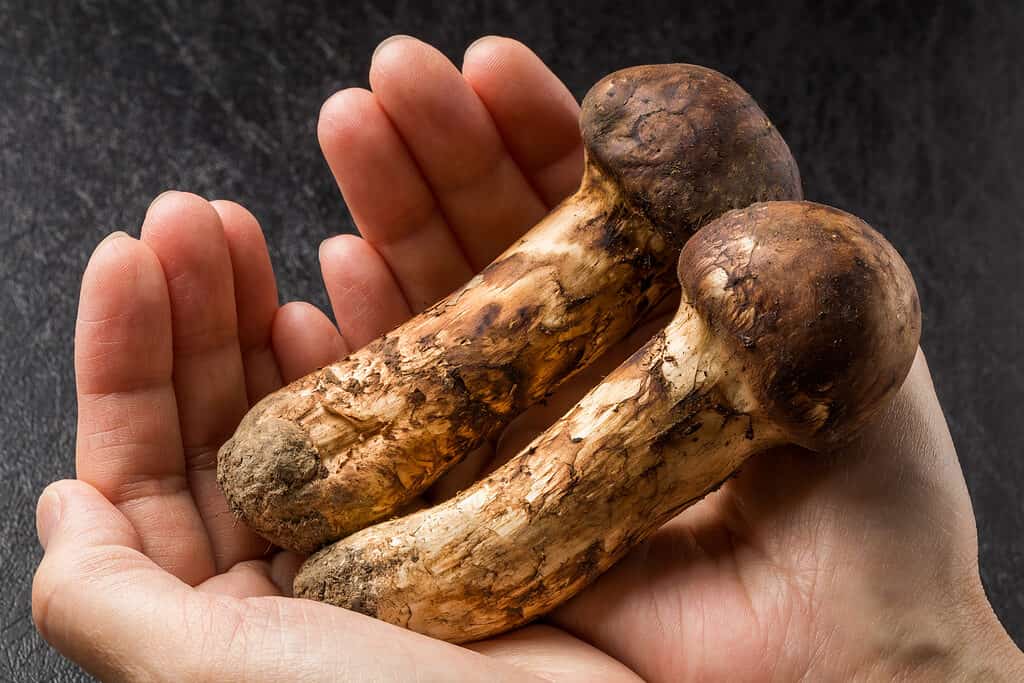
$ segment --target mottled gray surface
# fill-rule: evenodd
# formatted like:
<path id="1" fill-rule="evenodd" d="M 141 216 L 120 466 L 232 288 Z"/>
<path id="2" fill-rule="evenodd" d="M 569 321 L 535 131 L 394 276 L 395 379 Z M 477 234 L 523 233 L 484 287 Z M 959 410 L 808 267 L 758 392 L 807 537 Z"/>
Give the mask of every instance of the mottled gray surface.
<path id="1" fill-rule="evenodd" d="M 1024 553 L 1024 510 L 1020 499 L 1024 463 L 1017 456 L 1024 433 L 1024 367 L 1019 356 L 1024 310 L 1022 296 L 1024 177 L 1016 166 L 1024 156 L 1023 3 L 1011 1 L 900 9 L 905 3 L 786 3 L 784 8 L 750 10 L 734 2 L 667 4 L 588 2 L 583 10 L 530 8 L 516 0 L 460 9 L 449 3 L 331 3 L 207 2 L 0 2 L 0 434 L 1 677 L 17 680 L 78 680 L 83 674 L 49 649 L 34 632 L 29 610 L 31 573 L 40 556 L 34 533 L 34 499 L 48 480 L 73 475 L 74 407 L 71 343 L 80 275 L 94 243 L 114 228 L 136 233 L 149 199 L 169 186 L 242 201 L 264 222 L 284 297 L 325 301 L 316 270 L 316 249 L 323 237 L 352 227 L 315 142 L 318 106 L 334 89 L 364 82 L 372 47 L 391 32 L 411 33 L 436 44 L 456 61 L 469 41 L 486 32 L 516 36 L 536 49 L 578 96 L 607 71 L 639 63 L 689 61 L 721 69 L 750 90 L 786 136 L 803 170 L 807 197 L 852 211 L 882 230 L 905 256 L 917 278 L 925 313 L 924 343 L 960 454 L 978 517 L 983 578 L 998 613 L 1019 643 L 1024 636 L 1024 596 L 1018 580 Z"/>

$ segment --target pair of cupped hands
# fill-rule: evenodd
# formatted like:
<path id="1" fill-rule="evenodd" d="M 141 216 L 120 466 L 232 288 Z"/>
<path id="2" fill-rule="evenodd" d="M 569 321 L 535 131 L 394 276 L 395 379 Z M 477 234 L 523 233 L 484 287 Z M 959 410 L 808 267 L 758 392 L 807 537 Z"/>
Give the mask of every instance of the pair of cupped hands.
<path id="1" fill-rule="evenodd" d="M 267 393 L 366 344 L 466 281 L 579 185 L 583 161 L 575 99 L 534 53 L 517 41 L 489 36 L 469 46 L 460 70 L 434 48 L 410 37 L 394 37 L 377 48 L 370 71 L 371 90 L 351 88 L 334 95 L 321 108 L 319 142 L 362 237 L 338 236 L 320 245 L 320 264 L 339 329 L 318 309 L 302 302 L 279 306 L 270 259 L 258 220 L 238 203 L 167 192 L 150 204 L 138 238 L 115 232 L 97 247 L 84 273 L 75 339 L 78 402 L 77 479 L 52 483 L 39 498 L 36 524 L 45 555 L 34 578 L 33 615 L 46 640 L 103 680 L 576 680 L 888 680 L 901 674 L 926 679 L 983 673 L 1022 678 L 1019 653 L 991 611 L 979 578 L 974 517 L 961 470 L 922 354 L 895 399 L 850 447 L 824 455 L 783 448 L 751 459 L 739 476 L 668 524 L 585 591 L 537 624 L 459 648 L 335 607 L 290 597 L 291 580 L 302 558 L 272 548 L 231 514 L 216 483 L 216 453 L 250 406 Z M 558 417 L 551 408 L 524 415 L 497 443 L 437 486 L 435 498 L 457 488 Z"/>

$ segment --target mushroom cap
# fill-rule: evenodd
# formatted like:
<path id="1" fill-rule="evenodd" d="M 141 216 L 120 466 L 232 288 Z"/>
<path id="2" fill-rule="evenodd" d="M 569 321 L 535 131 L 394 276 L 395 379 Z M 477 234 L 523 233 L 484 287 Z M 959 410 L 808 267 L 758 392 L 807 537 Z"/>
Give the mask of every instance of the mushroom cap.
<path id="1" fill-rule="evenodd" d="M 588 160 L 617 182 L 627 202 L 643 212 L 671 243 L 680 246 L 705 223 L 728 211 L 761 201 L 802 199 L 798 167 L 782 137 L 750 95 L 728 77 L 708 68 L 686 64 L 636 66 L 615 72 L 595 83 L 583 101 L 580 123 Z"/>
<path id="2" fill-rule="evenodd" d="M 922 312 L 910 270 L 890 243 L 860 219 L 837 209 L 809 202 L 770 202 L 732 211 L 705 226 L 683 249 L 678 264 L 684 299 L 698 311 L 717 339 L 723 341 L 743 368 L 743 376 L 765 414 L 786 430 L 793 442 L 816 451 L 831 448 L 850 437 L 903 381 L 915 357 L 920 334 Z"/>

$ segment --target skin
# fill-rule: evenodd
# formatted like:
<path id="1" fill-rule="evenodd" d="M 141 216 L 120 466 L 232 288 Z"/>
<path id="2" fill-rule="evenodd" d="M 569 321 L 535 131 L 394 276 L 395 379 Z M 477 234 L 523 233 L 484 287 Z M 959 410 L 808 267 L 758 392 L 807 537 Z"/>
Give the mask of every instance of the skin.
<path id="1" fill-rule="evenodd" d="M 40 631 L 55 647 L 103 680 L 438 680 L 467 679 L 647 680 L 942 679 L 983 671 L 985 680 L 1024 678 L 1022 658 L 992 613 L 978 575 L 975 525 L 967 490 L 922 354 L 892 403 L 844 450 L 818 456 L 791 448 L 756 457 L 717 493 L 680 515 L 545 622 L 466 648 L 451 646 L 341 609 L 284 596 L 298 558 L 274 551 L 233 519 L 216 487 L 210 455 L 260 395 L 366 342 L 464 281 L 576 185 L 581 167 L 575 105 L 563 87 L 528 49 L 510 40 L 491 38 L 472 47 L 460 72 L 431 47 L 404 38 L 379 48 L 371 72 L 372 92 L 350 89 L 332 97 L 321 112 L 320 143 L 364 238 L 337 237 L 320 247 L 325 279 L 344 336 L 318 311 L 301 303 L 278 307 L 270 265 L 257 223 L 240 206 L 179 193 L 162 197 L 145 216 L 141 240 L 119 235 L 97 248 L 83 279 L 75 352 L 79 399 L 77 480 L 54 482 L 40 497 L 36 521 L 46 551 L 33 585 L 33 613 Z M 498 452 L 481 451 L 469 463 L 479 466 L 514 451 L 555 416 L 534 412 L 521 417 L 498 442 Z M 385 206 L 374 201 L 373 189 L 386 183 L 396 191 Z M 578 393 L 551 401 L 558 415 Z"/>

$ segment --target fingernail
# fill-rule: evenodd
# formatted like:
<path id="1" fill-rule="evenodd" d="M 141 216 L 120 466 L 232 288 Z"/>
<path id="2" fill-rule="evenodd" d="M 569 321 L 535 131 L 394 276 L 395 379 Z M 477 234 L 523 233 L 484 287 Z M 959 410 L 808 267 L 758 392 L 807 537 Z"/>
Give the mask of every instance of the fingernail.
<path id="1" fill-rule="evenodd" d="M 390 43 L 396 42 L 402 40 L 415 40 L 414 37 L 404 34 L 395 34 L 385 39 L 377 45 L 371 57 L 371 62 L 373 62 L 384 47 Z"/>
<path id="2" fill-rule="evenodd" d="M 111 233 L 102 239 L 100 243 L 98 243 L 96 249 L 98 250 L 102 246 L 108 242 L 121 238 L 130 237 L 126 232 L 118 230 Z"/>
<path id="3" fill-rule="evenodd" d="M 466 58 L 475 47 L 484 42 L 494 38 L 499 37 L 494 35 L 485 35 L 480 37 L 471 43 L 466 49 L 464 53 L 463 62 Z"/>
<path id="4" fill-rule="evenodd" d="M 154 198 L 147 209 L 147 215 L 160 200 L 168 195 L 173 194 L 178 191 L 171 189 L 173 190 L 167 190 L 161 193 Z"/>
<path id="5" fill-rule="evenodd" d="M 60 522 L 62 511 L 62 501 L 58 493 L 51 488 L 47 488 L 40 497 L 37 506 L 36 524 L 38 537 L 41 545 L 45 551 L 52 532 Z"/>

